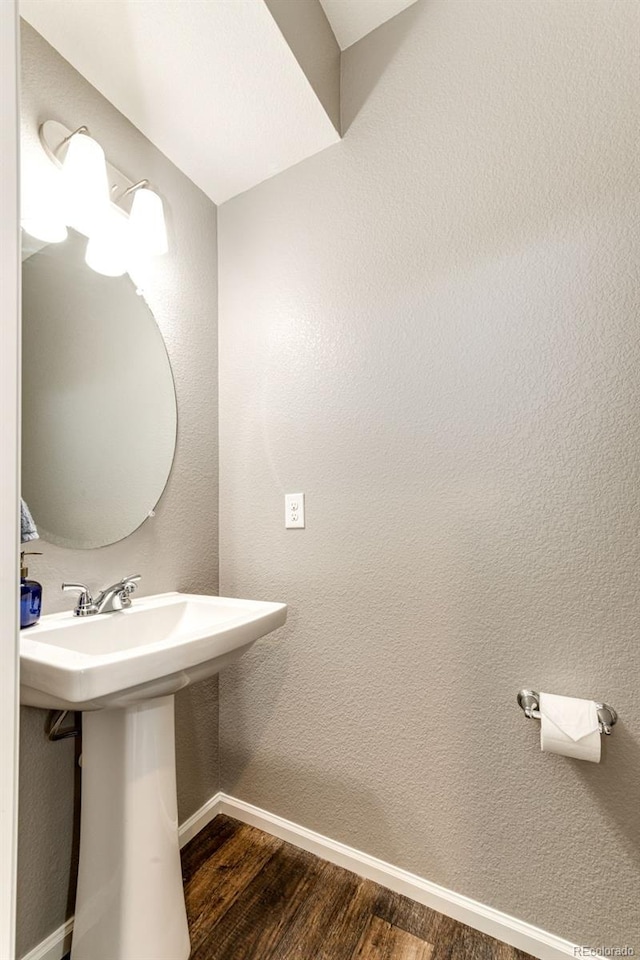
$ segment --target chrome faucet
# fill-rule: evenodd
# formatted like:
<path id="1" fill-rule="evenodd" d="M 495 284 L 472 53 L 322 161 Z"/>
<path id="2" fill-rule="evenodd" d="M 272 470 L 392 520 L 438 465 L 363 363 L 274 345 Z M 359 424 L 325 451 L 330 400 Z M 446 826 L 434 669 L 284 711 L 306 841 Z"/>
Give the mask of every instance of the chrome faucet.
<path id="1" fill-rule="evenodd" d="M 137 588 L 137 584 L 141 579 L 140 575 L 125 576 L 124 578 L 101 591 L 94 600 L 87 586 L 80 583 L 62 583 L 62 591 L 79 591 L 78 600 L 73 612 L 74 616 L 85 617 L 125 609 L 131 606 L 131 595 Z"/>

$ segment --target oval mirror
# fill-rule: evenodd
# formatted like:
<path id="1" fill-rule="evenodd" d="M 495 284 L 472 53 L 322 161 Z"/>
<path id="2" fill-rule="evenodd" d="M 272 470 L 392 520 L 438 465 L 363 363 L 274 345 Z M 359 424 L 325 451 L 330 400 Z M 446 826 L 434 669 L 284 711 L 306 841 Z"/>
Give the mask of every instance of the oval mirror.
<path id="1" fill-rule="evenodd" d="M 22 311 L 23 318 L 22 491 L 42 538 L 65 547 L 94 548 L 113 543 L 131 534 L 150 514 L 164 490 L 172 465 L 176 441 L 177 411 L 172 371 L 162 335 L 149 308 L 128 275 L 116 278 L 101 276 L 83 262 L 87 239 L 72 231 L 64 243 L 45 246 L 23 234 Z"/>

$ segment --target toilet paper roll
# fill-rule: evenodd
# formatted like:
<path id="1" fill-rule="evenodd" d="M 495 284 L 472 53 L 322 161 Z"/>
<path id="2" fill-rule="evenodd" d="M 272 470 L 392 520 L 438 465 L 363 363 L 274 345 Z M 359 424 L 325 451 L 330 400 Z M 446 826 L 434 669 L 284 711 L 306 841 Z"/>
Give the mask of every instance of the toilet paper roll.
<path id="1" fill-rule="evenodd" d="M 601 739 L 596 705 L 593 701 L 541 693 L 539 702 L 541 718 L 541 750 L 552 753 L 598 763 L 601 756 Z"/>

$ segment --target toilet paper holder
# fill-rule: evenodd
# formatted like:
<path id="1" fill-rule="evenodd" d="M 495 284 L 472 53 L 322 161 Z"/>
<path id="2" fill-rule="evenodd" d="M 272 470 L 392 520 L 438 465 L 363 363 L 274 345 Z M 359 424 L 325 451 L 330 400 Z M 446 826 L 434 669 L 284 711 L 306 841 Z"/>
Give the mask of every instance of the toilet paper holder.
<path id="1" fill-rule="evenodd" d="M 518 704 L 524 712 L 527 718 L 540 719 L 541 716 L 539 706 L 539 694 L 533 690 L 523 689 L 517 693 L 517 700 Z M 599 722 L 600 733 L 607 735 L 612 734 L 612 727 L 617 723 L 617 711 L 606 703 L 596 702 L 597 711 Z"/>

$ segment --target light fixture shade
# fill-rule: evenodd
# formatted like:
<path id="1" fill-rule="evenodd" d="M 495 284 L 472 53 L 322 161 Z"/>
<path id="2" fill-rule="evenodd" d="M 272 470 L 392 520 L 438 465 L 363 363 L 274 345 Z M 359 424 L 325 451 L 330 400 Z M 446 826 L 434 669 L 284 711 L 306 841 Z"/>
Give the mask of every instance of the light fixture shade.
<path id="1" fill-rule="evenodd" d="M 21 226 L 31 236 L 45 243 L 57 243 L 67 239 L 67 231 L 60 189 L 60 173 L 49 165 L 36 176 L 22 175 Z"/>
<path id="2" fill-rule="evenodd" d="M 108 181 L 105 156 L 101 146 L 94 139 L 83 133 L 75 133 L 69 141 L 67 151 L 62 167 L 62 183 L 66 222 L 72 227 L 90 237 L 97 227 L 110 203 Z"/>
<path id="3" fill-rule="evenodd" d="M 133 256 L 146 255 L 161 255 L 167 252 L 168 248 L 167 234 L 162 201 L 158 194 L 147 188 L 139 188 L 134 193 L 129 221 L 131 249 Z"/>
<path id="4" fill-rule="evenodd" d="M 85 255 L 85 262 L 95 271 L 106 276 L 115 277 L 123 275 L 127 271 L 129 247 L 129 226 L 125 214 L 111 203 L 93 230 L 88 242 Z"/>
<path id="5" fill-rule="evenodd" d="M 29 235 L 47 244 L 65 241 L 68 235 L 67 228 L 62 218 L 59 218 L 42 208 L 38 211 L 34 211 L 24 214 L 21 220 L 21 226 Z"/>

